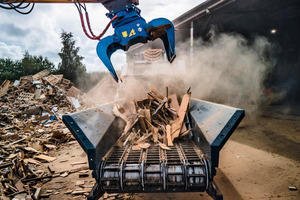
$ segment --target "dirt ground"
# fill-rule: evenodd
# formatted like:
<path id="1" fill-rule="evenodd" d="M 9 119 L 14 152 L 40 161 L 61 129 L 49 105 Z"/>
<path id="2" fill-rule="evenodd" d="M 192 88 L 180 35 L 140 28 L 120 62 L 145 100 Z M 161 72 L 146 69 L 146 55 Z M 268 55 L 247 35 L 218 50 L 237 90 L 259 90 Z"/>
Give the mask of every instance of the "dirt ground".
<path id="1" fill-rule="evenodd" d="M 300 129 L 300 112 L 295 111 L 289 114 L 283 113 L 287 109 L 279 108 L 272 108 L 272 110 L 264 111 L 263 114 L 246 114 L 246 117 L 220 152 L 220 161 L 215 180 L 223 194 L 225 199 L 286 199 L 293 200 L 300 199 Z M 89 191 L 94 183 L 92 176 L 85 178 L 78 178 L 78 174 L 74 173 L 64 178 L 63 177 L 55 178 L 44 185 L 42 191 L 53 190 L 53 193 L 49 199 L 85 199 L 84 196 L 74 196 L 64 193 L 66 192 L 80 187 L 75 185 L 78 180 L 85 180 L 85 183 L 81 190 Z M 73 162 L 86 161 L 86 156 L 78 143 L 62 146 L 59 151 L 52 153 L 58 159 L 49 164 L 54 167 L 56 171 L 61 171 L 68 168 L 73 169 L 83 165 L 70 166 Z M 133 198 L 138 200 L 165 199 L 211 199 L 206 193 L 159 193 L 157 194 L 134 194 Z M 293 186 L 299 189 L 295 191 L 289 190 L 289 186 Z"/>

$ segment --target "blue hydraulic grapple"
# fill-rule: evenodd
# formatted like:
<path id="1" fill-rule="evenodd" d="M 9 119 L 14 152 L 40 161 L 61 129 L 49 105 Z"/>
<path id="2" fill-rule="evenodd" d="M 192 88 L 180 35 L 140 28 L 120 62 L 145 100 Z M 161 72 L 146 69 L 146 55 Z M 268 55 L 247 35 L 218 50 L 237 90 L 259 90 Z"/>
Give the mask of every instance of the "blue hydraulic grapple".
<path id="1" fill-rule="evenodd" d="M 154 40 L 160 38 L 163 42 L 168 60 L 171 62 L 175 59 L 176 55 L 175 50 L 175 30 L 172 22 L 167 19 L 163 18 L 158 18 L 153 20 L 148 23 L 140 15 L 141 11 L 134 5 L 139 3 L 138 1 L 130 0 L 100 0 L 101 3 L 111 12 L 106 15 L 111 19 L 115 19 L 112 21 L 112 25 L 115 31 L 114 35 L 106 37 L 99 42 L 97 46 L 97 53 L 99 57 L 104 64 L 110 72 L 114 79 L 118 82 L 119 78 L 113 67 L 110 59 L 112 54 L 119 49 L 126 51 L 133 45 L 139 43 L 146 43 L 150 40 Z"/>

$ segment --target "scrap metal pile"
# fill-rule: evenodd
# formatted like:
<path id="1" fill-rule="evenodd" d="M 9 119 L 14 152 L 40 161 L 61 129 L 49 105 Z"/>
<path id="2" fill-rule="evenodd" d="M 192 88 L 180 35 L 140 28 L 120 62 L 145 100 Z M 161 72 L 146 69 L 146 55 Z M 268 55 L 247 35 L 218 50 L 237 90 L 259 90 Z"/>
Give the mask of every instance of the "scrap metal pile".
<path id="1" fill-rule="evenodd" d="M 142 100 L 127 102 L 122 106 L 115 104 L 113 110 L 114 115 L 123 119 L 126 123 L 124 130 L 118 142 L 118 146 L 124 146 L 130 144 L 134 144 L 132 147 L 133 150 L 148 149 L 152 143 L 159 145 L 161 149 L 170 150 L 169 146 L 173 146 L 174 139 L 187 135 L 192 130 L 187 130 L 185 123 L 185 116 L 189 106 L 189 102 L 191 95 L 189 91 L 183 95 L 180 107 L 179 105 L 176 94 L 163 96 L 154 91 L 148 92 L 148 97 Z M 168 94 L 168 87 L 167 92 Z"/>
<path id="2" fill-rule="evenodd" d="M 70 140 L 74 139 L 61 120 L 61 115 L 74 111 L 80 107 L 80 90 L 74 87 L 70 81 L 66 79 L 61 75 L 49 75 L 49 71 L 44 70 L 32 76 L 21 77 L 20 80 L 14 82 L 6 81 L 0 86 L 0 184 L 0 188 L 1 192 L 0 199 L 17 195 L 23 193 L 27 194 L 28 199 L 34 198 L 38 199 L 41 195 L 41 186 L 50 179 L 54 177 L 60 176 L 66 172 L 70 173 L 88 169 L 87 167 L 60 172 L 56 172 L 50 168 L 44 171 L 36 168 L 44 162 L 52 162 L 57 158 L 49 155 L 55 150 L 58 149 L 61 143 L 69 142 Z M 51 192 L 46 194 L 42 194 L 45 197 L 51 195 Z"/>

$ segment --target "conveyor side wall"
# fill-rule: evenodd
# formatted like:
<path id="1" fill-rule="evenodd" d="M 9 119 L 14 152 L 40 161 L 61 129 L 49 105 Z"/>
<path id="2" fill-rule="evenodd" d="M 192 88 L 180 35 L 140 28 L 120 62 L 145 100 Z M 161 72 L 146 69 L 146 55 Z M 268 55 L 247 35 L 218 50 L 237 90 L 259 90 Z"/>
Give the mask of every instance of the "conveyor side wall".
<path id="1" fill-rule="evenodd" d="M 93 170 L 95 169 L 102 158 L 116 142 L 120 136 L 125 126 L 125 122 L 121 119 L 115 117 L 111 111 L 112 109 L 112 104 L 106 104 L 94 109 L 90 109 L 83 111 L 78 112 L 63 116 L 63 121 L 77 140 L 81 146 L 87 154 L 89 163 L 89 168 Z"/>
<path id="2" fill-rule="evenodd" d="M 218 167 L 219 159 L 219 153 L 222 148 L 236 128 L 243 118 L 245 114 L 244 110 L 239 109 L 223 105 L 200 100 L 196 99 L 191 99 L 191 107 L 190 116 L 193 129 L 193 139 L 197 146 L 203 151 L 205 155 L 210 161 L 211 169 L 213 172 L 215 167 Z"/>

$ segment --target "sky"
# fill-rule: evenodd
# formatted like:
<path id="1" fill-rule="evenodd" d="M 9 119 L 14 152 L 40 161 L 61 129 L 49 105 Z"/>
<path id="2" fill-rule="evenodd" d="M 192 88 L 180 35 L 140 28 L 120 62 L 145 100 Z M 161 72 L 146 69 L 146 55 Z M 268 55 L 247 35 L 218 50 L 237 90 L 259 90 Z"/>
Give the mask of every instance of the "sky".
<path id="1" fill-rule="evenodd" d="M 83 63 L 85 64 L 88 72 L 107 70 L 96 54 L 96 48 L 98 41 L 91 40 L 85 36 L 82 29 L 78 12 L 74 4 L 36 4 L 34 10 L 28 15 L 22 15 L 12 10 L 8 10 L 0 9 L 0 58 L 10 58 L 16 60 L 22 58 L 26 50 L 32 55 L 41 55 L 47 58 L 57 66 L 60 61 L 58 54 L 62 48 L 60 34 L 62 30 L 73 33 L 74 38 L 76 41 L 76 46 L 80 48 L 79 55 L 84 57 Z M 151 0 L 140 0 L 140 4 L 138 7 L 142 10 L 141 15 L 146 21 L 150 21 L 155 18 L 163 17 L 172 20 L 201 3 L 205 0 L 202 0 Z M 100 4 L 87 4 L 89 14 L 92 28 L 95 34 L 99 34 L 110 20 L 105 15 L 108 11 Z M 112 62 L 116 69 L 120 69 L 126 62 L 126 57 L 124 52 L 120 50 L 112 55 Z M 111 26 L 104 36 L 113 35 L 113 30 Z"/>

